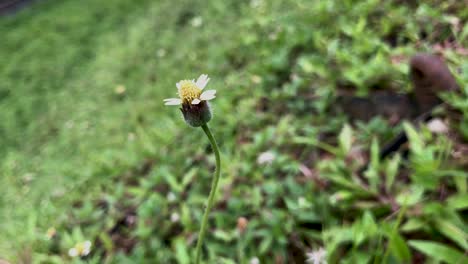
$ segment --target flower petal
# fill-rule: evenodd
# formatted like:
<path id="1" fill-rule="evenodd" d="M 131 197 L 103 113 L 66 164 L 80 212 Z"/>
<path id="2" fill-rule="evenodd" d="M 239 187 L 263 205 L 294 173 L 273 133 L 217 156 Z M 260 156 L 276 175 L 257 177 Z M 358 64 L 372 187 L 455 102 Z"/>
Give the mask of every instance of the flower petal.
<path id="1" fill-rule="evenodd" d="M 168 101 L 179 100 L 181 99 L 177 98 L 166 98 L 168 99 L 163 99 L 164 102 Z"/>
<path id="2" fill-rule="evenodd" d="M 69 248 L 68 254 L 70 257 L 74 257 L 78 256 L 78 252 L 76 248 L 71 248 L 70 250 Z"/>
<path id="3" fill-rule="evenodd" d="M 213 99 L 217 97 L 215 96 L 210 96 L 212 97 L 208 97 L 204 99 L 204 101 L 208 101 Z"/>
<path id="4" fill-rule="evenodd" d="M 167 105 L 180 105 L 182 102 L 182 100 L 177 98 L 168 98 L 170 99 L 165 99 L 164 101 L 166 106 Z"/>
<path id="5" fill-rule="evenodd" d="M 90 248 L 92 244 L 91 241 L 88 240 L 83 243 L 83 244 L 85 248 Z"/>
<path id="6" fill-rule="evenodd" d="M 195 84 L 196 84 L 196 86 L 202 90 L 204 89 L 204 88 L 207 84 L 209 82 L 210 78 L 208 78 L 208 75 L 204 74 L 202 74 L 197 80 Z"/>
<path id="7" fill-rule="evenodd" d="M 196 105 L 200 103 L 201 102 L 200 99 L 197 98 L 195 99 L 190 103 Z"/>
<path id="8" fill-rule="evenodd" d="M 206 90 L 208 91 L 204 91 L 200 96 L 200 99 L 203 100 L 210 100 L 215 98 L 216 90 Z"/>

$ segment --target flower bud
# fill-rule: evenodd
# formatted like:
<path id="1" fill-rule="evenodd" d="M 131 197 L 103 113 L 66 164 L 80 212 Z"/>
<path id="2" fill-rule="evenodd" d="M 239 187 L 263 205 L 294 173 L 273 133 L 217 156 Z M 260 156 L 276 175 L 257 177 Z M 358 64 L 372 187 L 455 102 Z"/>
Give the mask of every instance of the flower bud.
<path id="1" fill-rule="evenodd" d="M 187 124 L 194 127 L 198 127 L 203 125 L 209 122 L 210 121 L 212 116 L 211 111 L 209 104 L 205 101 L 202 101 L 198 104 L 182 104 L 182 108 L 180 108 L 181 111 Z"/>
<path id="2" fill-rule="evenodd" d="M 241 235 L 242 234 L 243 234 L 247 228 L 248 224 L 248 222 L 247 218 L 243 217 L 239 217 L 237 220 L 237 229 Z"/>

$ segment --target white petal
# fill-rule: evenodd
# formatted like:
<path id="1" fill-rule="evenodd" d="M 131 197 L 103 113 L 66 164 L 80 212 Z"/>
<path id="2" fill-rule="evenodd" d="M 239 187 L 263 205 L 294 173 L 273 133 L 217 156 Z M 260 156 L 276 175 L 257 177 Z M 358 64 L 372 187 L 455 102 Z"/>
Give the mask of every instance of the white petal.
<path id="1" fill-rule="evenodd" d="M 203 100 L 205 101 L 208 101 L 213 99 L 217 97 L 216 96 L 210 96 L 212 97 L 207 97 Z"/>
<path id="2" fill-rule="evenodd" d="M 84 247 L 89 249 L 90 248 L 92 244 L 91 241 L 88 240 L 84 242 Z"/>
<path id="3" fill-rule="evenodd" d="M 171 99 L 166 99 L 165 101 L 165 105 L 180 105 L 182 101 L 181 99 L 173 98 L 169 98 Z"/>
<path id="4" fill-rule="evenodd" d="M 70 250 L 69 248 L 68 255 L 71 257 L 75 257 L 79 254 L 78 253 L 76 248 L 71 248 Z"/>
<path id="5" fill-rule="evenodd" d="M 168 101 L 179 100 L 179 98 L 166 98 L 168 99 L 163 99 L 164 102 Z"/>
<path id="6" fill-rule="evenodd" d="M 199 88 L 203 90 L 205 86 L 206 86 L 210 79 L 209 77 L 208 79 L 208 75 L 204 74 L 203 74 L 197 79 L 196 86 Z"/>
<path id="7" fill-rule="evenodd" d="M 276 156 L 273 152 L 269 151 L 268 151 L 260 154 L 257 159 L 257 163 L 260 164 L 270 164 L 275 160 Z"/>
<path id="8" fill-rule="evenodd" d="M 87 256 L 90 252 L 90 248 L 85 248 L 82 253 L 82 256 Z"/>
<path id="9" fill-rule="evenodd" d="M 200 100 L 196 98 L 197 99 L 195 99 L 190 103 L 196 105 L 200 103 L 201 101 Z"/>
<path id="10" fill-rule="evenodd" d="M 206 90 L 208 91 L 204 91 L 200 96 L 200 99 L 203 100 L 210 100 L 214 98 L 215 98 L 216 90 Z"/>
<path id="11" fill-rule="evenodd" d="M 177 88 L 180 89 L 180 82 L 177 82 L 176 85 Z"/>
<path id="12" fill-rule="evenodd" d="M 435 118 L 428 122 L 430 123 L 426 124 L 430 131 L 436 134 L 443 134 L 449 132 L 449 129 L 446 123 L 439 118 Z"/>

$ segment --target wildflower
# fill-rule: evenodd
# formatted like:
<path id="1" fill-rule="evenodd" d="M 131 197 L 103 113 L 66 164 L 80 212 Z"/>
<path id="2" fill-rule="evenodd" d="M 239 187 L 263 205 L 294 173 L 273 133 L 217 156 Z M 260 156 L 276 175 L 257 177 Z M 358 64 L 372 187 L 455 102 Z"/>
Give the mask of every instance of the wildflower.
<path id="1" fill-rule="evenodd" d="M 263 4 L 262 1 L 263 0 L 251 0 L 250 2 L 250 6 L 253 8 L 257 8 L 261 6 Z"/>
<path id="2" fill-rule="evenodd" d="M 427 125 L 430 131 L 436 134 L 444 134 L 449 132 L 449 129 L 446 123 L 439 118 L 434 118 L 436 119 L 432 119 Z"/>
<path id="3" fill-rule="evenodd" d="M 298 205 L 300 208 L 304 208 L 307 207 L 308 203 L 306 199 L 303 197 L 299 197 L 298 200 Z"/>
<path id="4" fill-rule="evenodd" d="M 262 77 L 258 75 L 253 75 L 251 76 L 251 80 L 254 84 L 258 84 L 262 82 Z"/>
<path id="5" fill-rule="evenodd" d="M 198 16 L 196 17 L 194 17 L 191 21 L 191 25 L 194 27 L 199 27 L 203 24 L 203 20 L 202 17 Z"/>
<path id="6" fill-rule="evenodd" d="M 125 93 L 126 91 L 126 90 L 125 86 L 121 85 L 120 85 L 116 86 L 116 87 L 114 91 L 117 95 L 121 95 Z"/>
<path id="7" fill-rule="evenodd" d="M 165 56 L 166 54 L 166 50 L 161 48 L 161 50 L 160 48 L 157 52 L 157 56 L 160 58 L 166 57 Z"/>
<path id="8" fill-rule="evenodd" d="M 260 261 L 258 257 L 254 257 L 250 259 L 249 264 L 260 264 Z"/>
<path id="9" fill-rule="evenodd" d="M 257 159 L 257 163 L 261 165 L 264 164 L 271 164 L 274 160 L 276 157 L 274 153 L 270 151 L 267 151 L 260 154 Z"/>
<path id="10" fill-rule="evenodd" d="M 327 252 L 322 247 L 317 250 L 309 253 L 306 253 L 307 260 L 306 261 L 307 263 L 316 264 L 327 264 L 326 257 Z"/>
<path id="11" fill-rule="evenodd" d="M 46 232 L 46 236 L 48 240 L 52 239 L 54 236 L 55 238 L 55 236 L 57 232 L 55 228 L 53 227 L 49 228 Z"/>
<path id="12" fill-rule="evenodd" d="M 80 257 L 87 256 L 90 252 L 92 243 L 88 240 L 86 241 L 77 243 L 73 248 L 69 249 L 68 253 L 70 257 Z"/>
<path id="13" fill-rule="evenodd" d="M 211 90 L 203 91 L 203 90 L 209 81 L 208 75 L 203 74 L 196 80 L 182 80 L 175 84 L 178 90 L 179 98 L 164 99 L 165 105 L 182 105 L 181 111 L 187 124 L 194 127 L 201 127 L 211 144 L 215 156 L 216 164 L 214 176 L 212 180 L 212 187 L 209 194 L 198 237 L 195 253 L 195 264 L 199 264 L 200 262 L 203 242 L 206 232 L 208 223 L 209 212 L 213 206 L 216 192 L 220 176 L 221 160 L 218 146 L 216 140 L 207 124 L 211 119 L 211 111 L 207 101 L 211 100 L 215 98 L 216 90 Z M 178 220 L 179 216 L 177 215 L 171 215 L 172 220 Z"/>
<path id="14" fill-rule="evenodd" d="M 172 222 L 174 223 L 179 221 L 180 219 L 180 215 L 178 213 L 174 212 L 173 212 L 170 217 L 171 222 Z"/>
<path id="15" fill-rule="evenodd" d="M 175 84 L 178 90 L 179 98 L 172 98 L 164 99 L 165 105 L 182 105 L 181 111 L 182 111 L 185 121 L 190 125 L 196 127 L 202 126 L 211 120 L 211 111 L 207 101 L 214 99 L 216 94 L 216 90 L 209 90 L 203 91 L 203 90 L 209 81 L 208 75 L 203 74 L 196 80 L 182 80 Z"/>
<path id="16" fill-rule="evenodd" d="M 52 191 L 52 196 L 55 197 L 62 197 L 65 193 L 66 192 L 65 189 L 61 188 L 57 188 Z"/>
<path id="17" fill-rule="evenodd" d="M 240 234 L 244 233 L 247 228 L 248 222 L 247 218 L 243 217 L 239 217 L 237 220 L 237 230 L 238 230 Z"/>
<path id="18" fill-rule="evenodd" d="M 166 200 L 167 198 L 168 202 L 172 202 L 176 201 L 177 197 L 176 196 L 173 192 L 169 192 L 166 197 Z"/>

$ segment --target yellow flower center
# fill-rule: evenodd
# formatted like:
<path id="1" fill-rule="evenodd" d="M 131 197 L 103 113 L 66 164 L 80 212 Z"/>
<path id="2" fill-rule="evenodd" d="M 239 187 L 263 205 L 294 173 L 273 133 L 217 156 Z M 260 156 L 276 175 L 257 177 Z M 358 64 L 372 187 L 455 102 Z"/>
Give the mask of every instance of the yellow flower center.
<path id="1" fill-rule="evenodd" d="M 179 82 L 180 85 L 178 94 L 181 99 L 182 99 L 183 103 L 190 103 L 195 99 L 200 97 L 202 90 L 196 86 L 194 82 L 188 80 L 184 80 Z"/>
<path id="2" fill-rule="evenodd" d="M 54 228 L 49 228 L 47 231 L 46 235 L 48 239 L 49 238 L 50 239 L 56 235 L 56 229 Z"/>
<path id="3" fill-rule="evenodd" d="M 85 244 L 83 243 L 77 243 L 75 247 L 78 253 L 78 255 L 83 255 L 86 249 L 85 248 Z"/>

